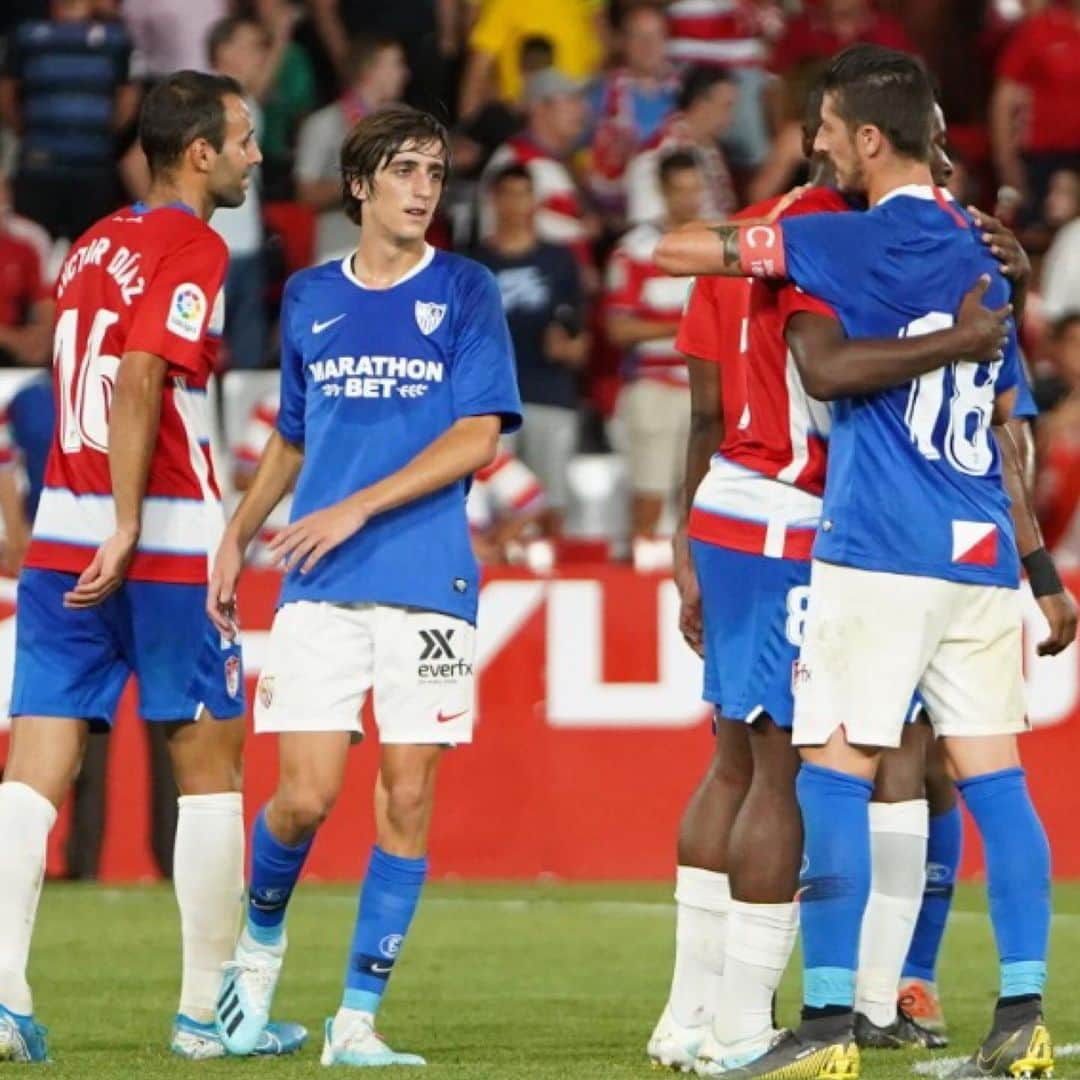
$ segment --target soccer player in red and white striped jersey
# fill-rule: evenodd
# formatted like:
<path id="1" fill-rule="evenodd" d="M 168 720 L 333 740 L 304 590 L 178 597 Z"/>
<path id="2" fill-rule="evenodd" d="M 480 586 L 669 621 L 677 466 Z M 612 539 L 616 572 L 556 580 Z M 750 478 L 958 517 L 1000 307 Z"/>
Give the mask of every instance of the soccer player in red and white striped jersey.
<path id="1" fill-rule="evenodd" d="M 100 221 L 75 242 L 58 276 L 53 383 L 58 416 L 31 545 L 19 583 L 11 749 L 0 796 L 0 1056 L 31 1062 L 47 1058 L 43 1030 L 35 1024 L 26 964 L 45 860 L 46 838 L 82 757 L 89 729 L 108 729 L 129 674 L 136 675 L 143 718 L 166 725 L 180 800 L 173 869 L 183 938 L 183 978 L 171 1049 L 189 1059 L 224 1055 L 224 1047 L 212 1023 L 223 963 L 230 956 L 242 883 L 243 829 L 240 778 L 244 704 L 240 650 L 217 634 L 205 612 L 208 555 L 225 525 L 209 453 L 205 393 L 216 350 L 214 315 L 227 266 L 226 246 L 206 222 L 215 208 L 243 202 L 250 171 L 261 159 L 241 87 L 230 79 L 183 71 L 164 80 L 146 97 L 139 134 L 152 176 L 147 198 Z M 272 1052 L 301 1045 L 302 1029 L 284 1035 Z"/>

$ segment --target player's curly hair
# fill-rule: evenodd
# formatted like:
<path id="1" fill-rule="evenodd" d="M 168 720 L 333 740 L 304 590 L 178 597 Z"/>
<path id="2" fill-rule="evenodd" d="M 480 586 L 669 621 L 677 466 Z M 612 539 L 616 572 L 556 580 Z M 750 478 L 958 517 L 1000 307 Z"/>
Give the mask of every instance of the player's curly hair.
<path id="1" fill-rule="evenodd" d="M 344 140 L 340 154 L 343 208 L 352 222 L 361 225 L 362 203 L 352 192 L 353 182 L 360 181 L 373 189 L 376 173 L 407 147 L 423 148 L 438 145 L 447 175 L 450 168 L 450 140 L 446 127 L 432 114 L 404 105 L 389 105 L 374 112 L 357 123 Z"/>

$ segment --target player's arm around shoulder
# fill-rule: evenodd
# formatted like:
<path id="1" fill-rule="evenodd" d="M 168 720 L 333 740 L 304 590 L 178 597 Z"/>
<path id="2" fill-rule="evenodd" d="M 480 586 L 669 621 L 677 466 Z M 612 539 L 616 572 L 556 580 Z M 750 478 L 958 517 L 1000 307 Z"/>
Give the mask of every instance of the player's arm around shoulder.
<path id="1" fill-rule="evenodd" d="M 1063 651 L 1076 640 L 1078 625 L 1077 607 L 1073 597 L 1061 581 L 1052 557 L 1045 547 L 1035 511 L 1027 462 L 1030 456 L 1026 443 L 1030 436 L 1026 425 L 1018 424 L 1012 417 L 1018 390 L 1013 386 L 997 396 L 995 401 L 992 430 L 1002 456 L 1002 480 L 1010 500 L 1018 551 L 1033 594 L 1048 624 L 1048 635 L 1036 646 L 1039 656 L 1053 656 Z"/>
<path id="2" fill-rule="evenodd" d="M 323 556 L 362 529 L 371 518 L 455 483 L 495 460 L 500 433 L 520 426 L 521 406 L 514 373 L 513 352 L 498 287 L 492 274 L 479 264 L 458 255 L 456 283 L 451 297 L 453 326 L 449 360 L 454 419 L 449 425 L 400 469 L 335 504 L 300 518 L 281 531 L 268 547 L 271 554 L 286 570 L 298 567 L 301 574 L 309 572 Z"/>

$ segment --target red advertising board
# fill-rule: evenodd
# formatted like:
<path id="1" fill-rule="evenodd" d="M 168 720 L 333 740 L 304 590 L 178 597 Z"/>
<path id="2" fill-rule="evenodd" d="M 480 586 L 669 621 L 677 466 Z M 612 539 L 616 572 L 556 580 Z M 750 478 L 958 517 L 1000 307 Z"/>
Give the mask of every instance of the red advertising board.
<path id="1" fill-rule="evenodd" d="M 678 817 L 711 752 L 708 709 L 700 701 L 700 665 L 676 632 L 676 594 L 671 581 L 607 565 L 577 568 L 542 579 L 511 571 L 487 574 L 480 603 L 478 724 L 475 743 L 449 753 L 442 768 L 431 846 L 434 874 L 467 878 L 663 879 L 672 875 Z M 1022 746 L 1032 788 L 1053 843 L 1056 876 L 1080 878 L 1080 839 L 1076 827 L 1075 777 L 1080 776 L 1080 649 L 1050 661 L 1034 658 L 1034 642 L 1042 628 L 1036 607 L 1030 602 L 1027 669 L 1033 730 Z M 140 880 L 155 875 L 148 845 L 148 784 L 144 738 L 130 686 L 113 737 L 109 770 L 109 815 L 101 873 L 108 880 Z M 376 761 L 374 724 L 367 717 L 369 739 L 353 749 L 345 793 L 315 844 L 308 872 L 323 879 L 356 879 L 372 839 L 371 793 Z M 240 607 L 244 617 L 249 700 L 265 646 L 277 593 L 277 576 L 269 571 L 250 571 L 243 582 Z M 245 795 L 249 815 L 269 796 L 276 774 L 274 739 L 250 737 L 247 750 Z M 982 862 L 977 842 L 968 838 L 964 871 L 977 874 Z M 0 623 L 0 654 L 11 652 L 13 620 Z M 52 838 L 50 863 L 58 867 L 63 826 Z"/>

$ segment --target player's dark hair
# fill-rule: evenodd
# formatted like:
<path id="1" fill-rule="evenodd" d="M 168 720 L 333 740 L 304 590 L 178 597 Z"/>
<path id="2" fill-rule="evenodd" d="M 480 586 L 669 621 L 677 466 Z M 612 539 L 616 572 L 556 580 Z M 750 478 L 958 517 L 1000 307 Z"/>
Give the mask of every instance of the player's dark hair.
<path id="1" fill-rule="evenodd" d="M 704 65 L 696 65 L 689 68 L 683 77 L 676 103 L 680 111 L 686 110 L 712 90 L 718 83 L 734 83 L 734 76 L 724 68 Z"/>
<path id="2" fill-rule="evenodd" d="M 253 17 L 241 14 L 224 17 L 216 21 L 210 28 L 206 37 L 206 54 L 211 67 L 216 66 L 221 49 L 229 43 L 238 30 L 246 26 L 251 26 L 265 39 L 267 34 L 261 24 Z"/>
<path id="3" fill-rule="evenodd" d="M 346 215 L 356 224 L 361 224 L 362 202 L 352 192 L 353 181 L 359 181 L 372 190 L 376 173 L 407 147 L 420 148 L 438 144 L 447 174 L 450 168 L 450 140 L 445 126 L 433 115 L 406 105 L 389 105 L 374 112 L 357 123 L 345 139 L 340 154 L 343 205 Z"/>
<path id="4" fill-rule="evenodd" d="M 387 49 L 400 46 L 400 41 L 388 35 L 378 34 L 361 34 L 350 37 L 345 67 L 349 80 L 355 80 L 369 68 L 381 52 Z"/>
<path id="5" fill-rule="evenodd" d="M 852 131 L 863 125 L 873 125 L 881 131 L 898 154 L 924 162 L 929 159 L 931 111 L 934 103 L 932 84 L 922 63 L 912 56 L 875 45 L 855 45 L 837 55 L 825 70 L 824 91 L 833 95 L 836 110 Z"/>
<path id="6" fill-rule="evenodd" d="M 533 178 L 527 167 L 521 164 L 510 164 L 497 171 L 491 180 L 490 187 L 493 192 L 508 180 L 523 180 L 533 187 Z"/>
<path id="7" fill-rule="evenodd" d="M 821 123 L 821 112 L 825 89 L 823 77 L 819 77 L 812 82 L 808 89 L 804 103 L 801 124 L 803 154 L 808 159 L 812 156 L 814 143 Z"/>
<path id="8" fill-rule="evenodd" d="M 691 152 L 687 150 L 678 150 L 665 154 L 660 160 L 658 170 L 660 185 L 665 186 L 672 174 L 683 171 L 700 168 L 700 163 L 697 157 Z"/>
<path id="9" fill-rule="evenodd" d="M 245 96 L 239 83 L 230 77 L 185 70 L 170 75 L 154 86 L 145 97 L 140 113 L 138 135 L 152 177 L 167 172 L 178 164 L 185 150 L 197 139 L 205 139 L 218 152 L 224 145 L 226 123 L 224 100 L 227 95 Z"/>

